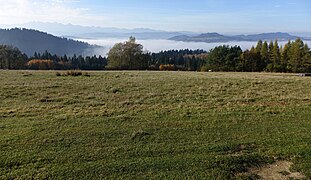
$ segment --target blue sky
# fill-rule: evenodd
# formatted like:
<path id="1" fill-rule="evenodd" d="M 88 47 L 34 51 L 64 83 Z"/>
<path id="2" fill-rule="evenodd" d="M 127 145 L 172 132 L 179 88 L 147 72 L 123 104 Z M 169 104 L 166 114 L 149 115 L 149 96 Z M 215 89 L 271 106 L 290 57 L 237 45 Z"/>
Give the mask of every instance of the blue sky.
<path id="1" fill-rule="evenodd" d="M 19 24 L 34 21 L 68 23 L 80 25 L 109 27 L 128 28 L 148 28 L 172 31 L 220 32 L 225 33 L 244 33 L 281 31 L 284 32 L 311 32 L 311 0 L 91 0 L 9 0 L 0 0 L 0 24 Z"/>

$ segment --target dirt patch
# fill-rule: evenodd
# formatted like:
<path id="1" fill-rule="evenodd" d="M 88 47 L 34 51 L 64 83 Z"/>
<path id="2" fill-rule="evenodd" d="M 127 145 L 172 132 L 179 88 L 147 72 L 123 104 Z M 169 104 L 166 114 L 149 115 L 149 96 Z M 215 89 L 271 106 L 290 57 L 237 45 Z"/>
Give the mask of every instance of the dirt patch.
<path id="1" fill-rule="evenodd" d="M 288 161 L 279 161 L 272 164 L 263 166 L 263 167 L 258 168 L 254 168 L 250 169 L 250 171 L 251 173 L 259 175 L 262 179 L 273 180 L 277 180 L 296 179 L 306 179 L 306 177 L 302 174 L 298 172 L 291 172 L 290 169 L 293 163 Z"/>

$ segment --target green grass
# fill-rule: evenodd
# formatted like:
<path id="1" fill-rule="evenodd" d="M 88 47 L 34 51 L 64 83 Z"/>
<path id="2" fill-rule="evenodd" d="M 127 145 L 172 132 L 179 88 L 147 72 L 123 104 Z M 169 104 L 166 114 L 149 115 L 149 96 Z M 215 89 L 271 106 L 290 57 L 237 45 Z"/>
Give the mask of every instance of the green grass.
<path id="1" fill-rule="evenodd" d="M 249 167 L 259 166 L 280 159 L 284 159 L 294 162 L 294 169 L 303 173 L 311 179 L 311 79 L 307 77 L 298 77 L 292 74 L 236 73 L 157 72 L 90 72 L 90 77 L 84 76 L 75 77 L 67 76 L 58 76 L 52 71 L 0 71 L 0 179 L 28 179 L 32 178 L 79 179 L 101 178 L 114 179 L 174 178 L 225 179 L 237 178 L 237 174 L 246 172 Z"/>

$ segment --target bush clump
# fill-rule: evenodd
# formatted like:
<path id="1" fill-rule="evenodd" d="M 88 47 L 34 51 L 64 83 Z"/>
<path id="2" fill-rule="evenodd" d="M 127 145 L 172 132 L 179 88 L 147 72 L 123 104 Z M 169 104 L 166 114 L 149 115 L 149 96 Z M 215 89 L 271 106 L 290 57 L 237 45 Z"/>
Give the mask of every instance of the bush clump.
<path id="1" fill-rule="evenodd" d="M 64 73 L 56 72 L 56 76 L 76 76 L 74 77 L 79 76 L 83 76 L 90 77 L 90 74 L 88 72 L 82 73 L 82 71 L 76 70 L 70 70 L 72 71 L 68 71 Z"/>
<path id="2" fill-rule="evenodd" d="M 162 64 L 159 66 L 159 70 L 162 71 L 172 71 L 176 70 L 175 67 L 175 65 L 173 64 Z"/>
<path id="3" fill-rule="evenodd" d="M 65 74 L 65 76 L 82 76 L 83 73 L 80 71 L 74 70 L 70 70 L 72 71 L 67 71 Z"/>

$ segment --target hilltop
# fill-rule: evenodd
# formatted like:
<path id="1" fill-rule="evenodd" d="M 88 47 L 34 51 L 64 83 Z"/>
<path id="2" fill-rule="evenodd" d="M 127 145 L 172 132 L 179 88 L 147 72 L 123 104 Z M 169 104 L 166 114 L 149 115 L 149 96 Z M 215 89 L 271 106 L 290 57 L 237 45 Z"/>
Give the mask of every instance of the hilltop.
<path id="1" fill-rule="evenodd" d="M 81 55 L 88 55 L 98 46 L 91 45 L 87 43 L 66 38 L 60 37 L 55 36 L 47 33 L 36 30 L 21 28 L 23 29 L 17 28 L 11 29 L 0 29 L 0 44 L 10 45 L 14 46 L 18 48 L 29 56 L 37 52 L 41 53 L 47 51 L 53 54 L 62 55 L 66 54 L 70 56 L 74 54 Z"/>

